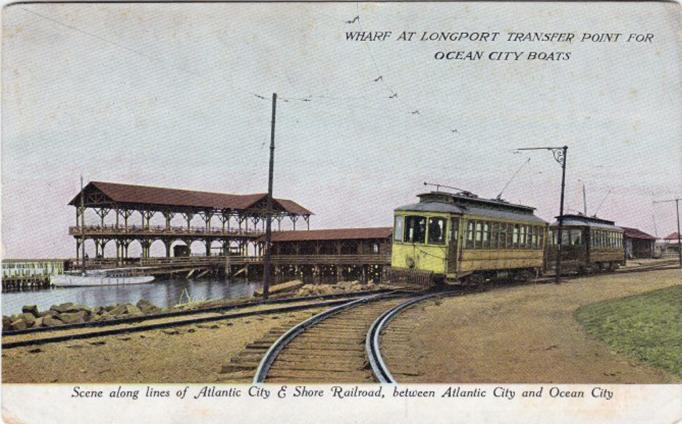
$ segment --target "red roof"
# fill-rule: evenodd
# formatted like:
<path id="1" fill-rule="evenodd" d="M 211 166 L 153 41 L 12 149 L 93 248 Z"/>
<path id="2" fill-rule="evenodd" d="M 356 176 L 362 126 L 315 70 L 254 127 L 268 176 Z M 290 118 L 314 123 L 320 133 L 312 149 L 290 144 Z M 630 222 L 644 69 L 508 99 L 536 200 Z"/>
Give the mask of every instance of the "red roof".
<path id="1" fill-rule="evenodd" d="M 632 239 L 649 240 L 656 240 L 656 237 L 650 235 L 641 231 L 641 230 L 634 228 L 628 227 L 624 227 L 620 226 L 624 231 L 624 237 Z"/>
<path id="2" fill-rule="evenodd" d="M 252 207 L 267 196 L 265 193 L 249 194 L 242 195 L 236 194 L 216 193 L 147 186 L 92 181 L 82 190 L 87 193 L 93 191 L 98 191 L 105 195 L 111 202 L 121 204 L 140 204 L 160 206 L 167 206 L 188 207 L 208 209 L 223 209 L 244 210 Z M 312 214 L 313 213 L 293 201 L 285 199 L 273 199 L 276 207 L 278 203 L 287 213 L 302 215 Z M 80 193 L 71 200 L 68 205 L 78 205 L 80 201 Z"/>
<path id="3" fill-rule="evenodd" d="M 664 238 L 664 240 L 669 241 L 677 241 L 679 237 L 677 232 L 674 232 Z"/>
<path id="4" fill-rule="evenodd" d="M 390 238 L 392 231 L 392 227 L 376 227 L 372 228 L 356 228 L 334 229 L 307 230 L 293 231 L 278 231 L 272 233 L 272 242 L 299 241 L 348 240 L 367 239 L 381 239 Z"/>

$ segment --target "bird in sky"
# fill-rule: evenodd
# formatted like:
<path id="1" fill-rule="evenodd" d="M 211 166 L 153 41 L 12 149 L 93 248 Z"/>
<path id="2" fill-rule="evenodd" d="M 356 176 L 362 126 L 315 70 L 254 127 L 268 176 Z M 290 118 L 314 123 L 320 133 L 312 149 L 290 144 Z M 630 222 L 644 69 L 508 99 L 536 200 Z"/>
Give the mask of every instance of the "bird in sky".
<path id="1" fill-rule="evenodd" d="M 359 16 L 355 16 L 352 20 L 345 21 L 346 24 L 351 24 L 359 21 L 360 17 Z"/>
<path id="2" fill-rule="evenodd" d="M 420 114 L 420 111 L 419 110 L 415 110 L 410 113 L 414 115 Z"/>
<path id="3" fill-rule="evenodd" d="M 382 80 L 383 80 L 383 76 L 379 75 L 381 76 L 379 76 L 372 81 L 377 82 L 378 82 Z"/>
<path id="4" fill-rule="evenodd" d="M 451 129 L 450 131 L 453 133 L 458 133 L 458 130 L 456 129 Z"/>
<path id="5" fill-rule="evenodd" d="M 393 93 L 392 95 L 387 98 L 392 99 L 399 97 L 398 96 L 398 94 L 397 93 Z"/>
<path id="6" fill-rule="evenodd" d="M 254 96 L 260 99 L 266 100 L 267 99 L 263 96 L 256 94 L 254 94 Z"/>

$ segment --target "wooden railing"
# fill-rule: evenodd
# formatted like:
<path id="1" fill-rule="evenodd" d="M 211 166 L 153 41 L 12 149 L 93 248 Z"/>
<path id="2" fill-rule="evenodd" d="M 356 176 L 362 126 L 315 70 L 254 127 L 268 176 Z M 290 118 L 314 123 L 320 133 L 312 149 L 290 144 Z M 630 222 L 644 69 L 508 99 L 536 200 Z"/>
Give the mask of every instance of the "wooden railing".
<path id="1" fill-rule="evenodd" d="M 233 236 L 258 237 L 264 233 L 260 230 L 246 230 L 230 228 L 230 229 L 198 227 L 174 226 L 169 227 L 163 226 L 152 226 L 146 227 L 134 225 L 125 227 L 125 226 L 108 225 L 98 226 L 73 226 L 69 227 L 69 235 L 76 236 L 81 236 L 84 232 L 86 236 L 97 235 L 120 235 L 124 234 L 137 235 L 167 235 L 214 236 Z"/>
<path id="2" fill-rule="evenodd" d="M 154 267 L 163 267 L 214 266 L 262 264 L 263 256 L 231 256 L 200 256 L 178 257 L 161 257 L 126 259 L 126 263 L 119 263 L 119 267 L 141 266 Z M 390 261 L 390 254 L 342 254 L 340 255 L 272 255 L 272 265 L 388 265 Z M 113 268 L 117 266 L 115 258 L 87 260 L 86 264 L 89 269 L 100 268 Z M 79 262 L 74 260 L 74 267 L 79 267 Z"/>

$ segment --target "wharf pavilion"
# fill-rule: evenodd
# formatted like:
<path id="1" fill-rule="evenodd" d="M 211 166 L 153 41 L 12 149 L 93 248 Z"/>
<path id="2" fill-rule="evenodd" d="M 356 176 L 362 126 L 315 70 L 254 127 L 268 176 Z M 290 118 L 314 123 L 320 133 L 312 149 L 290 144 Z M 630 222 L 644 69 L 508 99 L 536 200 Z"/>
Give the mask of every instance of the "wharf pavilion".
<path id="1" fill-rule="evenodd" d="M 165 247 L 165 256 L 189 256 L 192 243 L 199 241 L 205 248 L 205 256 L 211 256 L 211 250 L 219 250 L 218 255 L 235 254 L 239 255 L 260 254 L 264 245 L 259 239 L 265 231 L 267 193 L 238 195 L 94 181 L 87 184 L 68 204 L 76 208 L 76 225 L 69 228 L 69 233 L 76 240 L 76 260 L 80 259 L 81 245 L 91 239 L 94 243 L 96 258 L 104 258 L 105 247 L 111 242 L 115 243 L 116 263 L 125 262 L 130 244 L 136 242 L 141 246 L 141 258 L 149 258 L 152 244 L 159 240 Z M 290 199 L 273 199 L 273 231 L 281 230 L 283 225 L 295 231 L 297 222 L 309 228 L 312 212 Z M 86 214 L 96 214 L 96 223 L 86 223 Z M 152 225 L 152 221 L 160 221 L 163 225 Z"/>

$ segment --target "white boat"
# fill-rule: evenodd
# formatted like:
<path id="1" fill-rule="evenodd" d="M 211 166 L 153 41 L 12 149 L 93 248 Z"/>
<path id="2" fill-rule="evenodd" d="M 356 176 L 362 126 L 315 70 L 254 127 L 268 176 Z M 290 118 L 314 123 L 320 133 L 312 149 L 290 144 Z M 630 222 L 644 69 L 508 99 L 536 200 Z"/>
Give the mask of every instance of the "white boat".
<path id="1" fill-rule="evenodd" d="M 52 285 L 59 287 L 101 286 L 118 285 L 125 285 L 144 284 L 154 281 L 154 276 L 144 275 L 133 275 L 123 272 L 101 272 L 88 272 L 84 274 L 80 273 L 67 273 L 59 275 L 55 275 L 51 277 L 51 281 Z"/>

